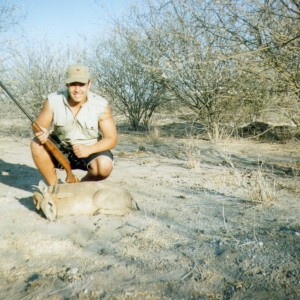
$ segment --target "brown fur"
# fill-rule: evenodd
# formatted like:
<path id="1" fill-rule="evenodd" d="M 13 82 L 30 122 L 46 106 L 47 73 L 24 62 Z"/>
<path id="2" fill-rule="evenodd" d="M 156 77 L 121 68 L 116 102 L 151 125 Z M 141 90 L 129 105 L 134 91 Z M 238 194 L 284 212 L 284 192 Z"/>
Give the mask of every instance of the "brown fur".
<path id="1" fill-rule="evenodd" d="M 124 215 L 134 210 L 138 210 L 139 208 L 137 204 L 133 199 L 129 191 L 121 187 L 104 184 L 100 182 L 83 182 L 68 184 L 60 184 L 49 188 L 44 182 L 40 181 L 38 189 L 40 190 L 33 193 L 33 200 L 37 210 L 42 210 L 46 217 L 51 221 L 52 221 L 60 217 L 72 215 L 92 215 L 97 212 L 105 214 L 118 215 Z"/>

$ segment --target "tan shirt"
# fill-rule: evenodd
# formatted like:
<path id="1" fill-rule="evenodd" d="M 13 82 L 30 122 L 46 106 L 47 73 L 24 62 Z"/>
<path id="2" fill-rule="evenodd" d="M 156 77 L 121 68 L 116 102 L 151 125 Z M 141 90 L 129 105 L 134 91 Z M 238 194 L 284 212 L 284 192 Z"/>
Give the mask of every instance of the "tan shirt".
<path id="1" fill-rule="evenodd" d="M 76 116 L 74 116 L 67 102 L 68 95 L 68 91 L 61 91 L 59 92 L 51 93 L 48 97 L 49 104 L 53 114 L 53 129 L 56 134 L 62 143 L 63 144 L 68 147 L 74 144 L 79 144 L 90 145 L 96 143 L 99 138 L 98 122 L 101 116 L 104 112 L 107 106 L 107 100 L 91 92 L 88 93 L 88 99 L 81 107 Z"/>

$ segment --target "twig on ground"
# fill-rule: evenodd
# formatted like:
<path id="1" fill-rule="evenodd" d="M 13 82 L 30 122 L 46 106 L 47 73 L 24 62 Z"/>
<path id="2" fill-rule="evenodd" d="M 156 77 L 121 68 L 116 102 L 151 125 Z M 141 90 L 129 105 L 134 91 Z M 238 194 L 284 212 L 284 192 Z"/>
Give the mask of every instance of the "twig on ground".
<path id="1" fill-rule="evenodd" d="M 255 209 L 254 212 L 254 222 L 253 229 L 254 239 L 256 242 L 257 244 L 258 242 L 256 235 L 256 218 Z"/>
<path id="2" fill-rule="evenodd" d="M 184 280 L 194 272 L 195 270 L 196 265 L 194 261 L 192 263 L 191 270 L 187 271 L 185 274 L 180 277 L 180 280 Z"/>
<path id="3" fill-rule="evenodd" d="M 68 285 L 63 288 L 56 290 L 50 293 L 49 296 L 50 296 L 56 293 L 66 289 L 69 288 L 71 288 L 73 284 L 72 283 Z"/>
<path id="4" fill-rule="evenodd" d="M 222 214 L 223 216 L 223 221 L 226 231 L 230 236 L 231 238 L 235 240 L 239 245 L 240 243 L 240 241 L 233 236 L 229 231 L 226 220 L 225 212 L 225 208 L 224 201 L 223 202 Z"/>

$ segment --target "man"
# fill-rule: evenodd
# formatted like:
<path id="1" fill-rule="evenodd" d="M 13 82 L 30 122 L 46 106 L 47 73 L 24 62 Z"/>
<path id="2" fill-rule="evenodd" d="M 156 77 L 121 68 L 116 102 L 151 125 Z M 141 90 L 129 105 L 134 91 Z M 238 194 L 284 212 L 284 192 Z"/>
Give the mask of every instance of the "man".
<path id="1" fill-rule="evenodd" d="M 53 128 L 53 133 L 50 133 L 50 137 L 59 144 L 63 153 L 66 153 L 71 164 L 72 169 L 79 169 L 86 170 L 87 174 L 83 177 L 81 181 L 98 181 L 107 178 L 111 173 L 113 166 L 113 156 L 110 150 L 116 146 L 118 141 L 118 136 L 116 127 L 108 102 L 102 97 L 90 92 L 91 81 L 88 68 L 84 65 L 70 65 L 67 69 L 65 82 L 67 89 L 59 92 L 51 93 L 45 101 L 42 109 L 36 121 L 43 131 L 41 132 L 35 132 L 35 137 L 31 144 L 31 150 L 33 159 L 38 169 L 49 185 L 55 185 L 58 181 L 56 170 L 59 166 L 55 158 L 51 155 L 43 145 L 47 140 L 50 128 Z"/>

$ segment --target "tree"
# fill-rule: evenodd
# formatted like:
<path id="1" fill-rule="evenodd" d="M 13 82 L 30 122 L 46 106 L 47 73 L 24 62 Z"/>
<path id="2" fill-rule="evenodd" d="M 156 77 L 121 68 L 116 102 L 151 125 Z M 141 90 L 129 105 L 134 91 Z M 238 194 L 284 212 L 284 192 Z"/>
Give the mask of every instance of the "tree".
<path id="1" fill-rule="evenodd" d="M 137 12 L 136 18 L 141 30 L 152 42 L 153 47 L 159 52 L 160 60 L 164 62 L 160 73 L 166 75 L 169 90 L 176 98 L 181 107 L 188 107 L 205 124 L 208 131 L 212 134 L 216 134 L 216 129 L 230 122 L 241 122 L 261 117 L 262 113 L 269 109 L 279 108 L 286 111 L 284 106 L 288 101 L 282 101 L 286 94 L 292 95 L 289 99 L 294 99 L 299 94 L 299 6 L 298 2 L 291 0 L 224 1 L 214 0 L 192 0 L 186 1 L 171 0 L 167 1 L 148 1 L 149 7 L 148 13 Z"/>
<path id="2" fill-rule="evenodd" d="M 209 14 L 200 2 L 194 1 L 184 2 L 175 1 L 160 2 L 155 5 L 149 1 L 149 14 L 136 12 L 137 25 L 150 42 L 152 51 L 158 58 L 159 63 L 155 66 L 166 86 L 170 95 L 175 98 L 178 110 L 193 112 L 194 118 L 202 121 L 210 134 L 217 138 L 220 123 L 232 121 L 238 108 L 236 91 L 239 84 L 239 79 L 235 74 L 234 69 L 238 64 L 233 60 L 224 60 L 225 53 L 229 51 L 227 46 L 220 48 L 220 40 L 206 29 L 206 18 L 210 19 Z"/>
<path id="3" fill-rule="evenodd" d="M 26 48 L 21 51 L 15 56 L 13 72 L 10 76 L 11 88 L 14 93 L 26 106 L 35 115 L 38 113 L 44 100 L 45 100 L 49 93 L 65 88 L 65 72 L 68 64 L 81 59 L 82 55 L 78 50 L 72 49 L 67 46 L 61 46 L 53 47 L 46 39 L 35 47 L 31 47 L 33 43 L 29 42 Z"/>
<path id="4" fill-rule="evenodd" d="M 99 88 L 111 99 L 115 107 L 128 118 L 132 128 L 135 130 L 148 128 L 150 122 L 153 114 L 161 105 L 165 100 L 166 87 L 164 82 L 161 78 L 160 70 L 156 67 L 157 63 L 156 59 L 152 52 L 148 40 L 144 37 L 138 34 L 138 32 L 128 28 L 122 27 L 118 31 L 114 37 L 104 43 L 102 43 L 97 46 L 95 62 L 93 67 Z"/>
<path id="5" fill-rule="evenodd" d="M 293 0 L 260 0 L 252 1 L 244 0 L 243 2 L 237 0 L 226 2 L 215 1 L 215 6 L 214 12 L 218 19 L 218 25 L 211 29 L 216 35 L 221 33 L 224 38 L 225 43 L 233 45 L 238 45 L 240 55 L 243 54 L 243 57 L 248 57 L 248 73 L 255 73 L 258 83 L 265 85 L 268 81 L 268 86 L 266 87 L 269 92 L 266 98 L 271 100 L 263 108 L 283 113 L 291 119 L 295 124 L 299 125 L 300 83 L 300 58 L 299 54 L 300 46 L 300 25 L 299 21 L 300 13 L 300 8 L 299 1 Z M 286 101 L 287 94 L 289 101 Z"/>
<path id="6" fill-rule="evenodd" d="M 1 55 L 0 62 L 0 67 L 3 68 L 3 63 L 7 60 L 8 60 L 11 54 L 11 45 L 10 47 L 11 40 L 7 35 L 7 33 L 13 30 L 24 18 L 25 17 L 20 14 L 19 13 L 17 7 L 14 5 L 10 5 L 4 2 L 0 3 L 0 51 Z"/>

